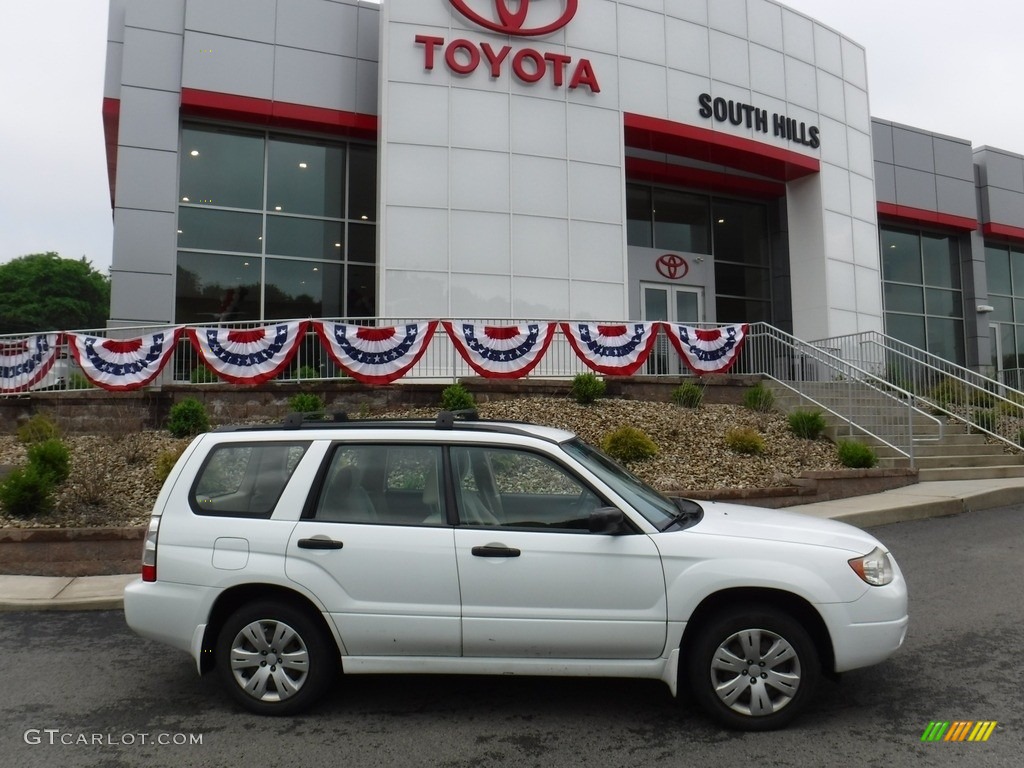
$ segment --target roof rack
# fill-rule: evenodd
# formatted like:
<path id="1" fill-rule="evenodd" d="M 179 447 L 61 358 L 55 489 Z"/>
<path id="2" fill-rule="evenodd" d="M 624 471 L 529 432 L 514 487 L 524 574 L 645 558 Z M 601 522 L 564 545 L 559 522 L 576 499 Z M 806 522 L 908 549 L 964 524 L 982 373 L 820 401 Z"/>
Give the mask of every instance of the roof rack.
<path id="1" fill-rule="evenodd" d="M 475 422 L 480 420 L 479 415 L 476 409 L 462 409 L 453 411 L 443 410 L 439 412 L 435 422 L 435 428 L 439 430 L 450 430 L 454 428 L 456 420 L 471 421 Z"/>

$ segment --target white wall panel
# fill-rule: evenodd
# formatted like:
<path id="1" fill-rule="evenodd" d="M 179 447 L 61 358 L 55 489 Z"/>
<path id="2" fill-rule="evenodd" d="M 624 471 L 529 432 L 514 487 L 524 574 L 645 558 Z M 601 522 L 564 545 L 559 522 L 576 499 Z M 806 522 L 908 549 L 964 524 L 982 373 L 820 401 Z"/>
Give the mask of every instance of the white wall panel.
<path id="1" fill-rule="evenodd" d="M 387 295 L 387 316 L 413 319 L 450 317 L 449 304 L 449 274 L 445 273 L 388 270 L 385 278 Z"/>
<path id="2" fill-rule="evenodd" d="M 121 118 L 119 128 L 118 141 L 120 145 L 177 152 L 179 139 L 178 116 L 180 105 L 180 95 L 175 92 L 127 87 L 121 89 Z"/>
<path id="3" fill-rule="evenodd" d="M 580 163 L 571 163 L 569 170 L 569 205 L 571 218 L 592 221 L 621 224 L 623 218 L 622 187 L 623 189 L 621 169 Z"/>
<path id="4" fill-rule="evenodd" d="M 125 29 L 124 36 L 122 67 L 122 85 L 178 92 L 181 87 L 182 35 L 172 34 L 129 27 Z"/>
<path id="5" fill-rule="evenodd" d="M 452 211 L 450 215 L 451 227 L 451 271 L 456 272 L 509 275 L 513 270 L 511 255 L 511 216 L 506 213 L 492 213 L 473 211 Z"/>
<path id="6" fill-rule="evenodd" d="M 548 278 L 518 277 L 513 276 L 512 280 L 513 290 L 512 317 L 526 319 L 562 319 L 570 316 L 570 280 L 555 280 Z"/>
<path id="7" fill-rule="evenodd" d="M 524 155 L 513 155 L 511 177 L 512 213 L 539 216 L 554 216 L 565 218 L 568 214 L 569 189 L 568 184 L 568 165 L 564 159 L 541 158 Z M 594 189 L 594 195 L 602 192 Z"/>
<path id="8" fill-rule="evenodd" d="M 622 57 L 658 64 L 663 64 L 665 60 L 665 28 L 663 15 L 620 3 L 618 21 L 618 54 Z"/>
<path id="9" fill-rule="evenodd" d="M 750 85 L 752 90 L 765 94 L 784 94 L 786 86 L 785 75 L 785 60 L 783 54 L 776 50 L 770 49 L 760 45 L 751 45 L 750 50 Z"/>
<path id="10" fill-rule="evenodd" d="M 440 148 L 396 144 L 388 148 L 389 157 L 386 171 L 385 182 L 391 194 L 388 200 L 390 205 L 448 208 L 449 159 L 447 151 Z"/>
<path id="11" fill-rule="evenodd" d="M 620 226 L 591 222 L 573 221 L 570 230 L 570 273 L 576 277 L 585 277 L 592 280 L 614 282 L 624 282 L 626 278 L 624 254 L 626 246 L 623 231 Z"/>
<path id="12" fill-rule="evenodd" d="M 384 266 L 394 270 L 424 270 L 447 271 L 449 267 L 449 214 L 446 209 L 412 208 L 394 206 L 388 212 L 389 224 L 382 240 L 385 257 Z"/>
<path id="13" fill-rule="evenodd" d="M 154 323 L 172 323 L 174 314 L 175 278 L 173 274 L 155 274 L 111 269 L 111 319 L 113 325 L 125 325 L 139 322 Z"/>
<path id="14" fill-rule="evenodd" d="M 727 34 L 713 30 L 710 35 L 710 52 L 711 74 L 713 79 L 725 82 L 743 88 L 750 88 L 750 75 L 749 44 L 746 40 Z"/>
<path id="15" fill-rule="evenodd" d="M 815 68 L 805 62 L 793 57 L 787 57 L 785 62 L 786 74 L 786 96 L 789 101 L 795 104 L 811 110 L 817 110 L 817 80 Z"/>
<path id="16" fill-rule="evenodd" d="M 349 112 L 356 112 L 356 59 L 278 46 L 276 50 L 274 88 L 273 97 L 275 101 L 313 106 Z M 309 72 L 316 72 L 316 77 L 309 77 Z"/>
<path id="17" fill-rule="evenodd" d="M 275 40 L 278 45 L 343 56 L 355 56 L 357 49 L 358 25 L 358 11 L 356 6 L 323 0 L 288 0 L 278 4 L 275 35 Z"/>
<path id="18" fill-rule="evenodd" d="M 112 268 L 141 273 L 170 274 L 175 265 L 167 259 L 167 254 L 176 252 L 176 214 L 172 212 L 163 212 L 120 208 L 116 211 L 114 224 L 117 232 L 113 250 Z"/>
<path id="19" fill-rule="evenodd" d="M 843 77 L 843 65 L 842 40 L 837 33 L 821 25 L 814 25 L 815 62 L 818 67 L 840 77 Z"/>
<path id="20" fill-rule="evenodd" d="M 510 95 L 502 92 L 485 92 L 454 88 L 451 92 L 451 144 L 456 147 L 501 151 L 507 152 L 510 146 L 510 118 L 509 107 Z M 393 93 L 393 105 L 395 101 Z"/>
<path id="21" fill-rule="evenodd" d="M 455 209 L 501 212 L 508 212 L 510 208 L 510 156 L 506 153 L 455 149 L 450 152 L 450 173 L 451 207 Z"/>
<path id="22" fill-rule="evenodd" d="M 565 218 L 546 218 L 538 216 L 522 216 L 518 215 L 513 217 L 512 239 L 513 245 L 513 257 L 512 270 L 513 274 L 533 277 L 551 277 L 564 279 L 569 277 L 569 225 Z"/>
<path id="23" fill-rule="evenodd" d="M 666 18 L 667 53 L 666 62 L 668 67 L 697 75 L 710 76 L 710 31 L 706 26 L 672 18 Z"/>
<path id="24" fill-rule="evenodd" d="M 570 104 L 568 108 L 568 135 L 570 139 L 568 147 L 569 159 L 592 163 L 620 166 L 623 157 L 622 136 L 622 115 L 617 111 L 582 105 Z"/>
<path id="25" fill-rule="evenodd" d="M 390 140 L 396 143 L 418 144 L 447 147 L 450 143 L 449 126 L 451 119 L 449 97 L 452 91 L 442 87 L 430 87 L 396 82 L 389 91 L 387 112 L 390 125 Z"/>
<path id="26" fill-rule="evenodd" d="M 149 30 L 166 32 L 178 35 L 182 34 L 185 14 L 185 0 L 161 0 L 157 2 L 133 2 L 125 3 L 121 0 L 117 4 L 124 12 L 122 19 L 124 25 Z"/>
<path id="27" fill-rule="evenodd" d="M 776 4 L 767 0 L 747 0 L 747 10 L 749 26 L 749 39 L 754 42 L 779 51 L 783 49 L 782 9 Z"/>
<path id="28" fill-rule="evenodd" d="M 242 96 L 272 100 L 274 87 L 274 45 L 186 31 L 184 38 L 184 56 L 181 83 L 183 87 Z"/>
<path id="29" fill-rule="evenodd" d="M 511 276 L 479 275 L 453 273 L 450 278 L 450 316 L 460 318 L 502 318 L 511 316 Z"/>
<path id="30" fill-rule="evenodd" d="M 277 20 L 276 15 L 277 0 L 192 0 L 187 3 L 185 22 L 186 30 L 195 31 L 234 38 L 273 44 Z"/>
<path id="31" fill-rule="evenodd" d="M 514 153 L 525 154 L 543 157 L 566 157 L 568 144 L 567 131 L 567 105 L 558 101 L 532 99 L 524 96 L 513 96 L 511 103 L 511 148 Z"/>
<path id="32" fill-rule="evenodd" d="M 708 22 L 708 6 L 709 0 L 665 0 L 665 7 L 666 13 L 670 16 L 694 22 L 706 26 Z"/>
<path id="33" fill-rule="evenodd" d="M 747 26 L 747 15 L 746 0 L 710 0 L 708 7 L 708 24 L 713 29 L 720 30 L 733 35 L 746 38 L 748 33 Z"/>

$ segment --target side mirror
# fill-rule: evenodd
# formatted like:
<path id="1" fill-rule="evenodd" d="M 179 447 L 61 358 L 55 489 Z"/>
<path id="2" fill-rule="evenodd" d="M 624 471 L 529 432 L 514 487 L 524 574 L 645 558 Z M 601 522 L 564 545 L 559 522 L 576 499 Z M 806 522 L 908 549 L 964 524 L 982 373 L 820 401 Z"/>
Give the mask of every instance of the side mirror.
<path id="1" fill-rule="evenodd" d="M 589 516 L 589 532 L 597 534 L 617 534 L 623 532 L 624 522 L 624 516 L 622 511 L 615 507 L 602 507 L 592 512 Z"/>

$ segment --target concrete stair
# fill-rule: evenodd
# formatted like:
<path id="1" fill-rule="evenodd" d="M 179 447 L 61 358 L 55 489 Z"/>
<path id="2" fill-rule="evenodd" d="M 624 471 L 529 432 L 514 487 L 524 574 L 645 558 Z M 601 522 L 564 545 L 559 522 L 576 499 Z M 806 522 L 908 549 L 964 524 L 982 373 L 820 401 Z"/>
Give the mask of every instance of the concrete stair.
<path id="1" fill-rule="evenodd" d="M 919 481 L 967 480 L 1024 478 L 1024 453 L 1007 452 L 1005 444 L 990 442 L 984 434 L 970 433 L 964 424 L 943 423 L 941 439 L 935 421 L 922 414 L 914 414 L 911 421 L 914 440 L 914 465 L 919 471 Z M 842 382 L 805 382 L 800 384 L 808 397 L 841 412 L 850 412 L 859 428 L 854 428 L 852 436 L 847 424 L 826 411 L 824 415 L 829 427 L 827 433 L 832 440 L 855 439 L 871 446 L 879 456 L 879 467 L 910 467 L 911 460 L 867 433 L 873 433 L 897 445 L 907 444 L 907 408 L 877 392 L 860 393 L 851 408 L 849 391 Z M 771 381 L 769 386 L 774 391 L 776 408 L 787 413 L 797 409 L 821 409 L 789 390 Z"/>

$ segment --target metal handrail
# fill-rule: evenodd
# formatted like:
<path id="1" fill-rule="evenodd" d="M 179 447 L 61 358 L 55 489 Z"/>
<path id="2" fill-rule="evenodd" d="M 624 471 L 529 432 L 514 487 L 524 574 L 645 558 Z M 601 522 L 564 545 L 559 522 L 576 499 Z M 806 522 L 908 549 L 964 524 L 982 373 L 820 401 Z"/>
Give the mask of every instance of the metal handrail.
<path id="1" fill-rule="evenodd" d="M 744 352 L 738 363 L 740 370 L 765 376 L 805 401 L 825 410 L 846 424 L 851 435 L 856 430 L 891 448 L 914 464 L 914 443 L 941 440 L 943 433 L 943 421 L 919 407 L 913 393 L 883 378 L 836 350 L 820 344 L 809 344 L 767 324 L 759 323 L 751 326 Z M 934 435 L 928 436 L 914 424 L 922 421 L 934 426 Z"/>
<path id="2" fill-rule="evenodd" d="M 815 341 L 814 345 L 838 350 L 842 357 L 856 361 L 862 367 L 873 369 L 878 375 L 912 392 L 918 400 L 927 403 L 929 409 L 1016 449 L 1020 449 L 1024 435 L 1024 393 L 1006 384 L 880 332 L 865 332 Z"/>

